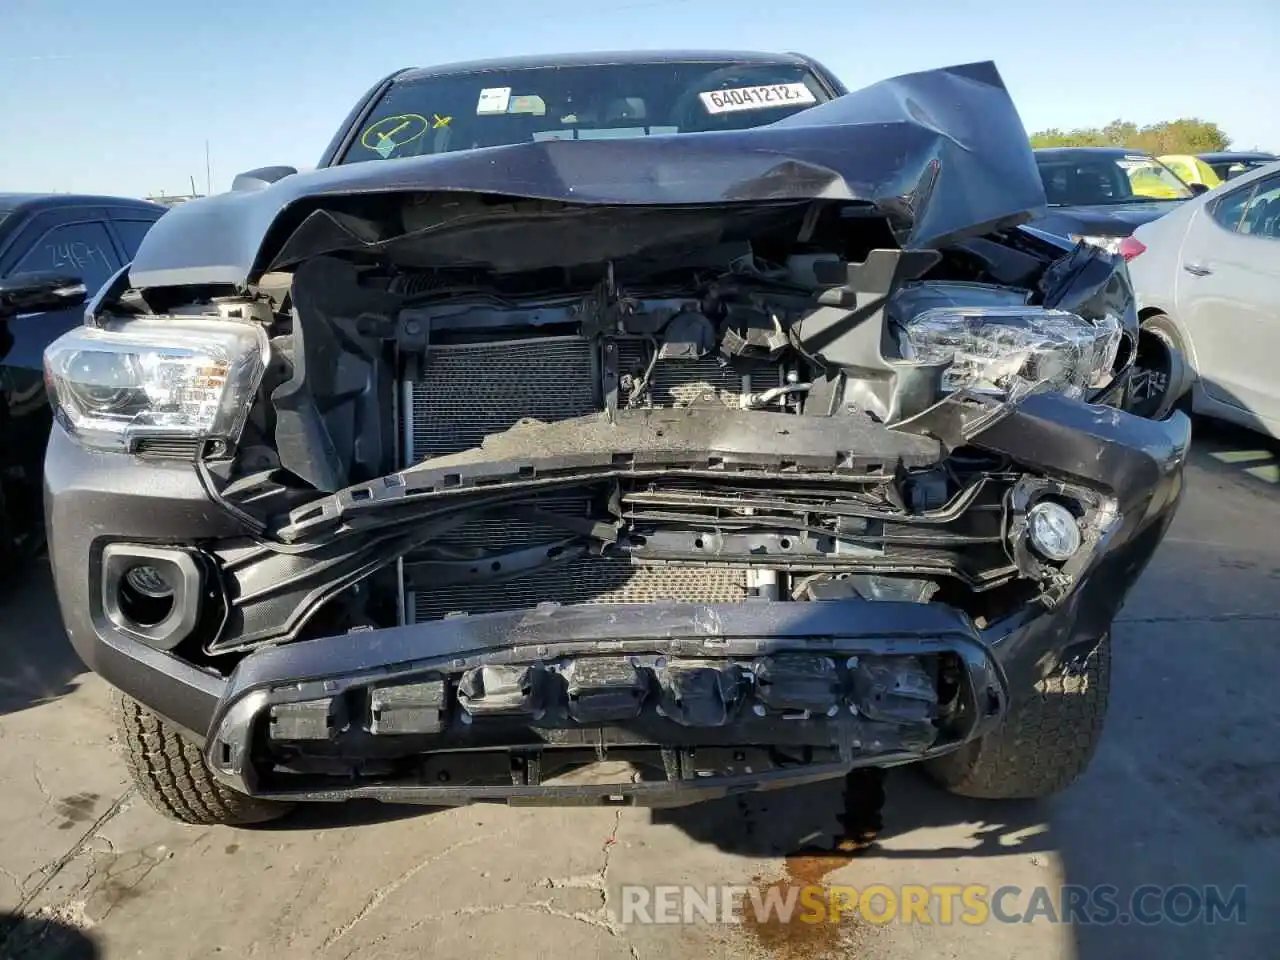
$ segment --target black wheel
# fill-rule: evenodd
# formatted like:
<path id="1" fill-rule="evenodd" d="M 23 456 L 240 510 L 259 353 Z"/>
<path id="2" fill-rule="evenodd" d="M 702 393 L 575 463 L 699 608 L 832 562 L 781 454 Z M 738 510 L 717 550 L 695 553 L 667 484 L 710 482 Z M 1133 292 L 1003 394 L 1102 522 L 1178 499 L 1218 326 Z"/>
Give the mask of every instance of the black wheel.
<path id="1" fill-rule="evenodd" d="M 1194 375 L 1186 358 L 1185 345 L 1173 321 L 1166 314 L 1153 314 L 1142 322 L 1139 338 L 1138 353 L 1130 385 L 1130 408 L 1135 413 L 1153 420 L 1165 419 L 1175 408 L 1190 413 L 1192 388 Z"/>
<path id="2" fill-rule="evenodd" d="M 1102 640 L 1084 663 L 1039 681 L 1033 696 L 1017 705 L 1000 728 L 950 754 L 925 762 L 926 771 L 950 792 L 963 796 L 986 799 L 1035 799 L 1055 794 L 1073 783 L 1090 764 L 1101 736 L 1108 702 L 1111 671 L 1111 647 L 1109 636 Z"/>
<path id="3" fill-rule="evenodd" d="M 169 818 L 191 824 L 248 825 L 276 819 L 289 811 L 291 805 L 249 797 L 230 789 L 213 778 L 205 764 L 199 748 L 154 714 L 128 696 L 117 692 L 115 698 L 117 724 L 125 760 L 136 787 L 155 809 Z"/>

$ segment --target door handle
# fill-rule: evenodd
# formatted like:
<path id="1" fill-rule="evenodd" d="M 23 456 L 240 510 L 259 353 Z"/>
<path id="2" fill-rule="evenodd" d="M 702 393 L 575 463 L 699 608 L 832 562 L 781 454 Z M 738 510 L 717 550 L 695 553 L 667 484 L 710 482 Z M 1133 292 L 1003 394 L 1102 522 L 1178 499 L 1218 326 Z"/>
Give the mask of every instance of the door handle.
<path id="1" fill-rule="evenodd" d="M 1201 277 L 1210 275 L 1212 272 L 1211 268 L 1202 264 L 1194 263 L 1183 263 L 1183 269 L 1190 274 Z"/>

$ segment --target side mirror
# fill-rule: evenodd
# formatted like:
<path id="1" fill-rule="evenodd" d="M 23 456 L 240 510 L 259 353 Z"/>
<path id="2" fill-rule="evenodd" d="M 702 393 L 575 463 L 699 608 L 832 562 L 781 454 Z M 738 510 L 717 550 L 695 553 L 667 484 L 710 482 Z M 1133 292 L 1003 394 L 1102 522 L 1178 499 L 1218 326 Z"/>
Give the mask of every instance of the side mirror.
<path id="1" fill-rule="evenodd" d="M 78 276 L 58 271 L 42 271 L 15 274 L 0 280 L 0 317 L 29 312 L 56 310 L 81 305 L 87 299 L 88 291 L 82 279 Z"/>
<path id="2" fill-rule="evenodd" d="M 231 188 L 233 192 L 251 191 L 263 189 L 268 186 L 298 172 L 295 167 L 283 165 L 258 168 L 238 174 L 234 179 Z"/>
<path id="3" fill-rule="evenodd" d="M 1211 188 L 1203 183 L 1194 183 L 1190 185 L 1190 189 L 1193 194 L 1198 196 L 1208 192 Z"/>

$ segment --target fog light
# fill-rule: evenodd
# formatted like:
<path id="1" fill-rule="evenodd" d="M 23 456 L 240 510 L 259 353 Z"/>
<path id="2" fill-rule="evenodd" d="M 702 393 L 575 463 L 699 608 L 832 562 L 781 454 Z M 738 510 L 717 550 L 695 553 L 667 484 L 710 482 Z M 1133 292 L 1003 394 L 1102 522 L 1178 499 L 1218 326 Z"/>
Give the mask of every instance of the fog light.
<path id="1" fill-rule="evenodd" d="M 165 621 L 173 612 L 175 599 L 174 590 L 163 573 L 156 567 L 149 565 L 138 565 L 129 568 L 120 582 L 117 600 L 119 612 L 131 623 L 144 628 L 153 628 Z"/>
<path id="2" fill-rule="evenodd" d="M 1082 540 L 1078 523 L 1072 512 L 1060 504 L 1052 501 L 1042 501 L 1032 508 L 1027 514 L 1028 535 L 1032 546 L 1045 558 L 1055 561 L 1066 561 L 1079 550 Z"/>
<path id="3" fill-rule="evenodd" d="M 204 575 L 195 554 L 184 549 L 125 543 L 110 543 L 103 548 L 100 592 L 98 596 L 99 610 L 115 629 L 158 649 L 171 650 L 194 631 L 201 618 L 205 595 L 203 584 Z"/>
<path id="4" fill-rule="evenodd" d="M 171 597 L 173 593 L 173 589 L 164 576 L 156 567 L 148 565 L 140 565 L 130 568 L 126 574 L 126 581 L 134 590 L 146 597 L 157 599 L 163 599 Z"/>

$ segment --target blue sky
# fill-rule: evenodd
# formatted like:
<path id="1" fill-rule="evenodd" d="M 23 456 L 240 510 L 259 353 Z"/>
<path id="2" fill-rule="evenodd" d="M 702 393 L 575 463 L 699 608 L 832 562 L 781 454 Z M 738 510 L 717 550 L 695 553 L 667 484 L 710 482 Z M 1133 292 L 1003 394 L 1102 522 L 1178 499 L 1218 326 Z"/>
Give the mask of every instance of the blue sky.
<path id="1" fill-rule="evenodd" d="M 853 88 L 896 74 L 973 60 L 994 59 L 1004 76 L 1029 130 L 1103 124 L 1120 116 L 1142 124 L 1187 115 L 1217 121 L 1240 148 L 1280 149 L 1276 67 L 1280 60 L 1280 5 L 1274 0 L 1235 0 L 1187 5 L 1186 0 L 1126 4 L 1115 0 L 904 0 L 468 0 L 204 0 L 125 0 L 0 0 L 0 190 L 87 191 L 135 195 L 188 192 L 192 175 L 204 191 L 206 138 L 210 143 L 213 189 L 226 189 L 235 171 L 272 163 L 311 166 L 351 105 L 372 82 L 398 67 L 505 54 L 668 46 L 801 50 L 820 58 Z"/>

